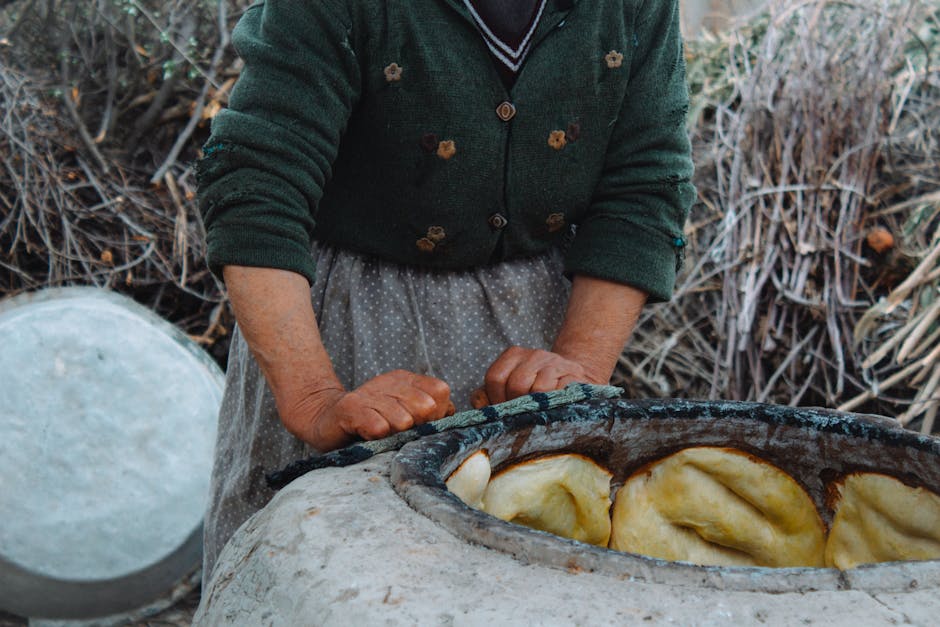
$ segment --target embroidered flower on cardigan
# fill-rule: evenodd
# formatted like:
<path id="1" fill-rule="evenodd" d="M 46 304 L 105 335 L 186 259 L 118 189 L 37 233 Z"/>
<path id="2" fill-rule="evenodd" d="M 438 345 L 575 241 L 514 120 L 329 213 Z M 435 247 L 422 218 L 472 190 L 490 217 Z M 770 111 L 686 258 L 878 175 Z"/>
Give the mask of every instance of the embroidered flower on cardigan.
<path id="1" fill-rule="evenodd" d="M 546 224 L 549 232 L 556 232 L 562 229 L 565 225 L 566 221 L 563 213 L 551 213 L 546 220 Z"/>
<path id="2" fill-rule="evenodd" d="M 393 62 L 384 68 L 384 75 L 387 82 L 393 82 L 401 80 L 403 68 L 396 63 Z"/>
<path id="3" fill-rule="evenodd" d="M 424 253 L 429 253 L 433 252 L 436 246 L 434 242 L 427 238 L 421 238 L 417 240 L 416 245 L 419 250 Z"/>
<path id="4" fill-rule="evenodd" d="M 445 230 L 440 226 L 430 226 L 427 232 L 426 238 L 435 244 L 445 239 L 446 235 Z"/>
<path id="5" fill-rule="evenodd" d="M 556 150 L 560 150 L 565 147 L 567 141 L 565 135 L 565 131 L 559 130 L 552 130 L 548 139 L 548 145 Z"/>
<path id="6" fill-rule="evenodd" d="M 453 140 L 443 140 L 438 144 L 437 151 L 437 155 L 442 159 L 447 160 L 454 156 L 456 152 L 455 144 Z"/>
<path id="7" fill-rule="evenodd" d="M 612 69 L 621 67 L 623 60 L 623 54 L 614 50 L 612 50 L 606 54 L 604 58 L 608 68 Z"/>

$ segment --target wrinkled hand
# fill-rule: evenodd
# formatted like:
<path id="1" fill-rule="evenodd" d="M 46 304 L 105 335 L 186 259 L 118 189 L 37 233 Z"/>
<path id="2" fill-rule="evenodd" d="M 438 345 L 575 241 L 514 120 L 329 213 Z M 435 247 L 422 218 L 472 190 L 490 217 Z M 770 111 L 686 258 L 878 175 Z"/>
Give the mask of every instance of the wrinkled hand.
<path id="1" fill-rule="evenodd" d="M 288 431 L 323 452 L 343 447 L 358 438 L 369 440 L 380 439 L 420 424 L 436 420 L 454 413 L 454 406 L 450 399 L 450 387 L 442 380 L 402 370 L 395 370 L 375 377 L 350 392 L 338 387 L 328 388 L 311 393 L 285 408 L 279 410 L 283 422 Z"/>
<path id="2" fill-rule="evenodd" d="M 486 404 L 495 404 L 534 392 L 546 392 L 562 388 L 573 382 L 598 383 L 606 383 L 590 373 L 582 364 L 550 351 L 513 346 L 502 353 L 486 372 L 484 379 L 485 398 L 475 392 L 471 400 L 474 407 L 478 408 Z"/>

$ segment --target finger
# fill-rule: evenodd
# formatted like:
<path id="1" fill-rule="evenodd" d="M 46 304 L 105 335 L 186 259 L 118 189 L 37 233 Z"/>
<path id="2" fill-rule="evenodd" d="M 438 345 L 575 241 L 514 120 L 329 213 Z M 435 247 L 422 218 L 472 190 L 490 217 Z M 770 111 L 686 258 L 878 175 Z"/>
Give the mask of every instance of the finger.
<path id="1" fill-rule="evenodd" d="M 446 382 L 436 378 L 399 369 L 379 375 L 360 386 L 359 390 L 374 395 L 382 395 L 394 397 L 405 406 L 405 410 L 414 418 L 417 424 L 441 418 L 448 412 L 450 401 L 450 389 Z"/>
<path id="2" fill-rule="evenodd" d="M 410 385 L 406 385 L 395 389 L 392 395 L 401 405 L 414 419 L 415 423 L 418 424 L 432 420 L 440 413 L 437 402 L 432 396 L 420 388 Z"/>
<path id="3" fill-rule="evenodd" d="M 544 370 L 552 370 L 560 372 L 565 364 L 565 360 L 555 353 L 543 350 L 530 350 L 523 361 L 519 363 L 507 381 L 506 387 L 507 395 L 507 400 L 533 392 L 533 386 L 540 372 Z"/>
<path id="4" fill-rule="evenodd" d="M 414 374 L 411 383 L 412 386 L 428 394 L 434 401 L 436 406 L 434 411 L 428 415 L 428 420 L 436 420 L 445 416 L 450 406 L 452 405 L 450 397 L 451 390 L 449 385 L 445 382 L 437 378 L 429 376 Z"/>
<path id="5" fill-rule="evenodd" d="M 541 369 L 531 386 L 531 392 L 547 392 L 555 390 L 562 387 L 559 381 L 559 375 L 560 371 L 554 367 L 549 367 Z"/>
<path id="6" fill-rule="evenodd" d="M 529 361 L 524 361 L 518 365 L 516 369 L 509 376 L 506 383 L 506 401 L 529 393 L 539 373 L 538 365 Z"/>
<path id="7" fill-rule="evenodd" d="M 364 440 L 374 440 L 386 437 L 391 433 L 391 426 L 381 414 L 375 409 L 368 407 L 363 407 L 356 415 L 352 423 L 352 431 Z"/>
<path id="8" fill-rule="evenodd" d="M 484 377 L 486 394 L 491 404 L 501 403 L 507 400 L 506 387 L 506 382 L 519 363 L 524 360 L 529 351 L 521 347 L 515 346 L 504 351 L 490 367 Z"/>
<path id="9" fill-rule="evenodd" d="M 376 404 L 376 408 L 390 426 L 390 433 L 395 433 L 410 429 L 418 422 L 411 412 L 397 399 L 390 396 Z"/>
<path id="10" fill-rule="evenodd" d="M 572 375 L 566 375 L 559 378 L 558 383 L 557 389 L 561 389 L 572 383 L 584 383 L 584 377 L 576 377 Z"/>
<path id="11" fill-rule="evenodd" d="M 481 387 L 473 391 L 470 396 L 470 404 L 475 409 L 480 409 L 490 404 L 485 388 Z"/>
<path id="12" fill-rule="evenodd" d="M 455 414 L 456 412 L 456 408 L 453 402 L 449 401 L 448 400 L 448 405 L 446 410 L 445 412 L 445 416 L 451 416 Z"/>

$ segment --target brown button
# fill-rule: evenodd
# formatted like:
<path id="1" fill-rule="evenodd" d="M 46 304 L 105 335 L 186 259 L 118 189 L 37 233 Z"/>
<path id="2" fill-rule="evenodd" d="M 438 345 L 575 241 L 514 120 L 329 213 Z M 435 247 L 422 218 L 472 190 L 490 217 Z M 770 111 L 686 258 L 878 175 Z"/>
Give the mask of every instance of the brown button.
<path id="1" fill-rule="evenodd" d="M 514 105 L 507 101 L 505 101 L 498 105 L 496 112 L 501 121 L 507 122 L 515 116 L 516 112 Z"/>
<path id="2" fill-rule="evenodd" d="M 437 226 L 430 226 L 427 232 L 426 238 L 435 243 L 438 243 L 446 238 L 446 234 L 443 227 Z"/>
<path id="3" fill-rule="evenodd" d="M 491 227 L 495 230 L 500 230 L 506 227 L 508 223 L 508 221 L 506 217 L 499 213 L 494 213 L 488 218 L 488 222 Z"/>
<path id="4" fill-rule="evenodd" d="M 553 233 L 562 229 L 565 225 L 565 217 L 563 213 L 551 213 L 546 220 L 546 224 L 549 231 Z"/>

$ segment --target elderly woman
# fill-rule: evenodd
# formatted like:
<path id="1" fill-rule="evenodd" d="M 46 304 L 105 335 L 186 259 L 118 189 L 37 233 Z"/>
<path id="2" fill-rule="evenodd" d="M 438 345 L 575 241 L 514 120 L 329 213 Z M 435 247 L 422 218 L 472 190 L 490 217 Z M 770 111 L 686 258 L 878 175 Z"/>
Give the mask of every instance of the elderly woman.
<path id="1" fill-rule="evenodd" d="M 688 99 L 676 0 L 269 0 L 248 8 L 232 37 L 245 65 L 227 110 L 217 115 L 198 170 L 210 268 L 226 283 L 238 323 L 229 362 L 206 530 L 206 578 L 224 542 L 244 520 L 271 498 L 263 475 L 301 456 L 391 434 L 468 407 L 471 391 L 483 387 L 491 404 L 576 381 L 607 383 L 644 303 L 669 299 L 684 246 L 683 225 L 694 194 L 685 121 Z"/>

